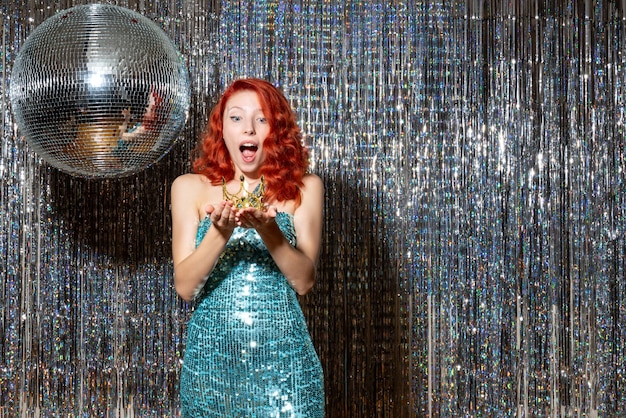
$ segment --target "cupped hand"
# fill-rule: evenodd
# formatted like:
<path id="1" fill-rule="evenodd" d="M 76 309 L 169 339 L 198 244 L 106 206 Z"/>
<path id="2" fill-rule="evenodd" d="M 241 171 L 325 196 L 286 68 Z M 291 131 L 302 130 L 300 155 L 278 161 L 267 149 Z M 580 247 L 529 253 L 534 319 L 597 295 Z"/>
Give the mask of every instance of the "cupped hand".
<path id="1" fill-rule="evenodd" d="M 206 212 L 209 216 L 213 225 L 220 230 L 224 231 L 233 230 L 237 226 L 236 217 L 236 212 L 231 201 L 223 201 L 215 205 L 209 204 L 206 208 Z"/>
<path id="2" fill-rule="evenodd" d="M 276 208 L 272 206 L 268 206 L 265 210 L 261 210 L 252 207 L 240 209 L 235 213 L 235 221 L 237 225 L 246 228 L 253 228 L 259 230 L 263 229 L 265 227 L 274 223 L 277 212 Z"/>

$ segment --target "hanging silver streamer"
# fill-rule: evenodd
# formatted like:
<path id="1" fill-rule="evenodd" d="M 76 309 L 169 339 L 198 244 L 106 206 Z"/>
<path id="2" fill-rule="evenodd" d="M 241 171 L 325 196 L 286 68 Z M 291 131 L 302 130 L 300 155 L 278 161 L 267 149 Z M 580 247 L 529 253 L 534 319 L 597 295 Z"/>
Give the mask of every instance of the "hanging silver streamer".
<path id="1" fill-rule="evenodd" d="M 48 17 L 81 1 L 3 3 L 0 62 L 2 133 L 0 161 L 0 416 L 177 416 L 177 381 L 189 308 L 173 292 L 170 253 L 169 185 L 176 176 L 188 170 L 188 155 L 218 95 L 231 80 L 244 76 L 265 77 L 283 89 L 293 105 L 313 155 L 313 169 L 326 183 L 324 242 L 316 289 L 301 300 L 325 370 L 328 417 L 587 416 L 620 416 L 626 414 L 626 294 L 623 290 L 625 241 L 624 164 L 626 47 L 623 1 L 486 1 L 330 2 L 264 0 L 259 2 L 133 1 L 116 2 L 157 21 L 180 48 L 190 72 L 193 91 L 192 113 L 180 143 L 158 164 L 130 179 L 98 181 L 71 178 L 46 166 L 26 145 L 14 123 L 8 102 L 11 63 L 27 35 Z"/>

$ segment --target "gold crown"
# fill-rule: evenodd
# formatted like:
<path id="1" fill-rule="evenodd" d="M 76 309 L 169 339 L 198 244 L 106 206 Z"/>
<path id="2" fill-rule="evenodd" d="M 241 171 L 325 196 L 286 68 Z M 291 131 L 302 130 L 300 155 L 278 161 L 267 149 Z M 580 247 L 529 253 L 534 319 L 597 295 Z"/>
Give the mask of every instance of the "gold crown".
<path id="1" fill-rule="evenodd" d="M 252 207 L 261 210 L 265 209 L 263 200 L 265 189 L 264 177 L 261 176 L 260 184 L 252 192 L 248 192 L 245 187 L 244 175 L 240 176 L 240 189 L 234 194 L 228 192 L 225 179 L 223 177 L 222 179 L 223 199 L 232 202 L 235 208 L 245 208 Z"/>

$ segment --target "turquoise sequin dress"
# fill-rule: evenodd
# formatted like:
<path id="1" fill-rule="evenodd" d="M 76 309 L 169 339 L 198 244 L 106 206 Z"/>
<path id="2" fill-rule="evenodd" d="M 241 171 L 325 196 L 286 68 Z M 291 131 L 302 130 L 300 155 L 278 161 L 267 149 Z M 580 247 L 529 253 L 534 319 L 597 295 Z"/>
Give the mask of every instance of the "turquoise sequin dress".
<path id="1" fill-rule="evenodd" d="M 306 323 L 295 292 L 276 265 L 256 230 L 236 227 L 220 259 L 195 300 L 194 311 L 188 325 L 185 354 L 181 373 L 180 396 L 182 417 L 264 417 L 324 417 L 323 371 L 309 335 Z M 275 219 L 289 242 L 295 246 L 296 239 L 292 215 L 280 211 Z M 196 244 L 201 241 L 211 224 L 207 216 L 199 225 Z"/>

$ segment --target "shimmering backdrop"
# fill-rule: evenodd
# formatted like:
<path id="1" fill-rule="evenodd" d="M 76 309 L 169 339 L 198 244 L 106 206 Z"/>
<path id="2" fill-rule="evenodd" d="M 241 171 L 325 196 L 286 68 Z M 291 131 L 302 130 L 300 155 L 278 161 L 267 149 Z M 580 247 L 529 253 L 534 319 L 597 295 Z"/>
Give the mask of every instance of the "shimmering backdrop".
<path id="1" fill-rule="evenodd" d="M 623 1 L 346 1 L 115 1 L 158 22 L 179 48 L 190 71 L 193 92 L 190 118 L 173 150 L 155 165 L 130 178 L 94 180 L 71 177 L 47 166 L 25 143 L 12 117 L 8 99 L 11 65 L 28 33 L 53 14 L 83 1 L 2 1 L 0 207 L 0 416 L 177 416 L 177 381 L 189 308 L 173 292 L 170 253 L 169 188 L 173 179 L 189 169 L 187 156 L 205 122 L 205 115 L 227 83 L 241 76 L 262 76 L 282 87 L 294 107 L 313 152 L 313 171 L 323 178 L 327 187 L 324 240 L 317 287 L 301 301 L 325 370 L 328 417 L 497 416 L 620 416 L 626 414 L 625 172 L 624 136 L 626 61 Z"/>

